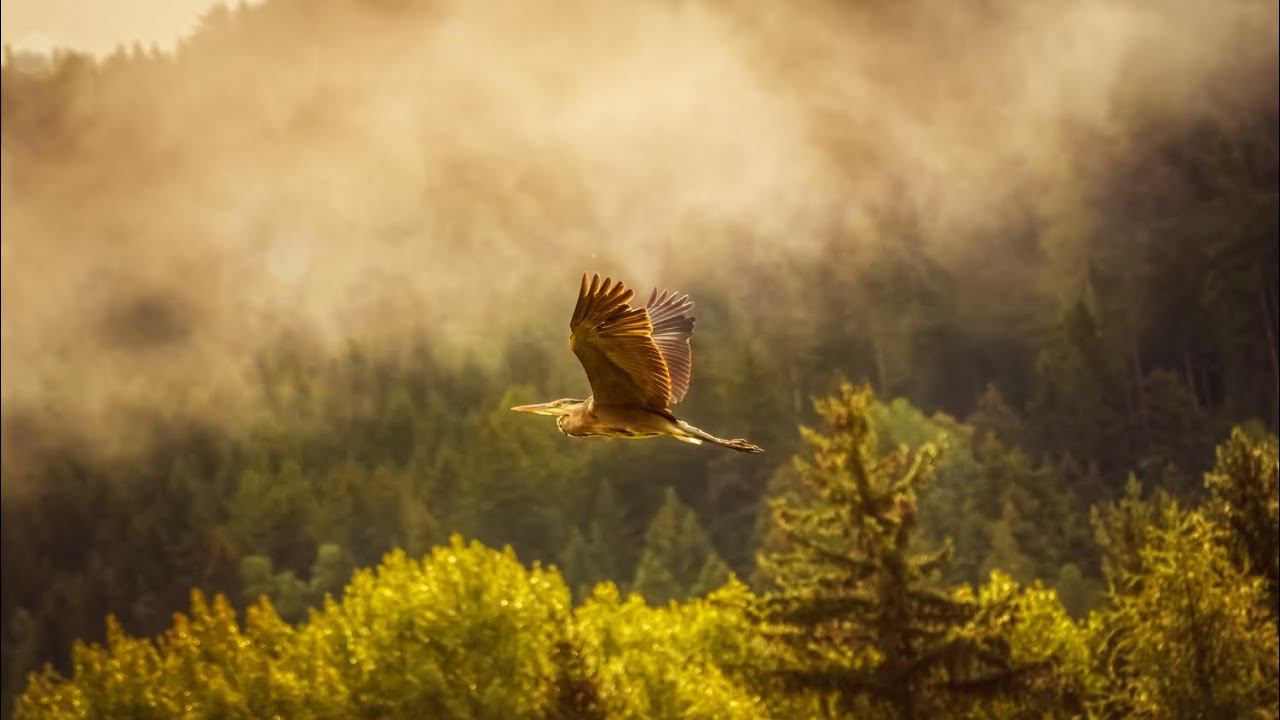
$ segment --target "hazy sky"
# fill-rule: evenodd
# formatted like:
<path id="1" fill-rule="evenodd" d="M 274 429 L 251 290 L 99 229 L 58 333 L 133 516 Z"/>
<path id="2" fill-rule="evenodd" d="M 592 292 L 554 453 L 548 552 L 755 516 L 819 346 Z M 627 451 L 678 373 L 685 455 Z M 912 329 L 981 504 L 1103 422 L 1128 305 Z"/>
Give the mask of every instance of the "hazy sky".
<path id="1" fill-rule="evenodd" d="M 1277 13 L 1275 0 L 1241 0 L 1221 7 L 1198 0 L 1083 0 L 964 3 L 728 2 L 439 1 L 294 3 L 247 16 L 235 32 L 210 32 L 181 63 L 120 69 L 109 81 L 59 84 L 76 121 L 45 129 L 39 113 L 16 114 L 0 171 L 4 216 L 0 289 L 0 394 L 5 410 L 33 408 L 59 427 L 101 432 L 111 449 L 142 441 L 149 425 L 120 419 L 147 405 L 232 423 L 255 408 L 259 352 L 286 339 L 314 355 L 345 352 L 349 341 L 396 350 L 428 331 L 433 352 L 501 359 L 506 337 L 560 338 L 581 271 L 611 273 L 638 287 L 721 288 L 742 312 L 772 312 L 776 328 L 808 315 L 806 279 L 755 288 L 739 275 L 749 264 L 779 268 L 765 279 L 788 277 L 840 242 L 854 273 L 907 238 L 957 274 L 980 266 L 1002 302 L 1038 291 L 1031 253 L 1002 259 L 988 252 L 1035 230 L 1064 298 L 1079 297 L 1098 214 L 1091 204 L 1130 133 L 1214 111 L 1273 84 Z M 188 33 L 214 0 L 1 0 L 5 41 L 69 45 L 98 53 L 135 40 L 169 46 Z"/>
<path id="2" fill-rule="evenodd" d="M 218 0 L 53 0 L 5 0 L 0 5 L 0 36 L 5 44 L 45 51 L 52 46 L 69 46 L 99 54 L 108 53 L 119 44 L 131 44 L 135 39 L 149 46 L 153 41 L 163 48 L 170 48 L 176 40 L 189 32 L 201 14 Z"/>

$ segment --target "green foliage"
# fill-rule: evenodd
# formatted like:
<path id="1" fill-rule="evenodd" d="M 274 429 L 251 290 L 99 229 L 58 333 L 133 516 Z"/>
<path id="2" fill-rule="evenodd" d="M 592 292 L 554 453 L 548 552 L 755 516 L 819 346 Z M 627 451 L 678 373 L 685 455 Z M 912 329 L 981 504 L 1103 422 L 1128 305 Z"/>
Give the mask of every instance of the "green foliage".
<path id="1" fill-rule="evenodd" d="M 1132 475 L 1126 485 L 1124 497 L 1117 502 L 1095 506 L 1091 512 L 1096 538 L 1102 553 L 1102 569 L 1113 590 L 1123 589 L 1130 579 L 1141 575 L 1143 571 L 1142 550 L 1151 542 L 1154 535 L 1166 529 L 1169 519 L 1177 516 L 1168 512 L 1175 503 L 1166 493 L 1157 490 L 1147 502 L 1141 498 L 1141 485 Z"/>
<path id="2" fill-rule="evenodd" d="M 312 566 L 310 580 L 303 581 L 291 570 L 275 573 L 271 559 L 260 555 L 246 556 L 241 561 L 241 584 L 243 588 L 243 601 L 246 606 L 255 604 L 262 595 L 270 598 L 282 618 L 288 622 L 296 622 L 304 618 L 309 607 L 318 607 L 327 594 L 339 592 L 344 581 L 352 568 L 342 549 L 335 544 L 329 543 L 319 547 L 316 559 Z"/>
<path id="3" fill-rule="evenodd" d="M 1224 531 L 1224 540 L 1236 565 L 1246 572 L 1264 578 L 1274 614 L 1279 609 L 1278 590 L 1280 579 L 1280 463 L 1277 452 L 1277 437 L 1273 434 L 1257 441 L 1252 440 L 1239 428 L 1235 428 L 1226 442 L 1216 449 L 1217 461 L 1212 471 L 1205 476 L 1205 484 L 1211 495 L 1207 513 Z"/>
<path id="4" fill-rule="evenodd" d="M 531 402 L 533 395 L 530 388 L 512 387 L 492 405 L 476 426 L 477 446 L 484 448 L 484 458 L 466 473 L 467 481 L 459 488 L 456 521 L 464 530 L 493 545 L 512 544 L 521 548 L 533 558 L 554 559 L 567 541 L 564 513 L 570 500 L 584 491 L 576 479 L 581 477 L 591 454 L 590 445 L 572 453 L 562 452 L 563 436 L 550 424 L 533 422 L 509 410 L 511 406 Z"/>
<path id="5" fill-rule="evenodd" d="M 970 707 L 940 713 L 936 716 L 991 719 L 1035 717 L 1044 718 L 1080 718 L 1083 698 L 1098 684 L 1093 674 L 1088 631 L 1069 616 L 1053 590 L 1045 588 L 1038 582 L 1023 588 L 1005 573 L 995 571 L 977 593 L 978 617 L 988 624 L 997 627 L 1007 642 L 1011 661 L 1018 666 L 1032 670 L 1022 681 L 1034 692 L 1003 693 L 980 699 Z"/>
<path id="6" fill-rule="evenodd" d="M 774 519 L 786 542 L 782 550 L 761 558 L 760 564 L 777 589 L 764 597 L 759 610 L 764 633 L 772 639 L 774 667 L 767 674 L 788 691 L 828 696 L 842 712 L 880 708 L 902 718 L 927 716 L 980 699 L 1017 691 L 1035 666 L 1016 663 L 1005 637 L 1013 609 L 1007 601 L 977 602 L 963 590 L 943 592 L 928 586 L 932 575 L 946 562 L 947 550 L 923 555 L 911 552 L 916 525 L 916 495 L 937 467 L 938 451 L 928 444 L 912 455 L 904 445 L 886 456 L 875 458 L 876 437 L 870 423 L 871 393 L 846 383 L 835 396 L 814 402 L 827 432 L 801 428 L 813 460 L 795 458 L 796 472 L 809 491 L 808 497 L 784 496 L 774 502 Z"/>
<path id="7" fill-rule="evenodd" d="M 340 602 L 331 600 L 307 623 L 295 629 L 283 622 L 266 599 L 250 610 L 243 632 L 237 627 L 233 610 L 220 595 L 209 605 L 200 593 L 193 593 L 191 616 L 178 616 L 174 626 L 156 644 L 127 637 L 114 620 L 109 621 L 107 646 L 76 646 L 73 677 L 67 682 L 48 671 L 35 677 L 19 705 L 19 717 L 41 718 L 82 717 L 410 717 L 507 718 L 548 716 L 557 701 L 558 649 L 571 616 L 568 594 L 555 571 L 521 568 L 510 552 L 500 553 L 456 539 L 421 562 L 409 560 L 401 553 L 390 553 L 376 572 L 357 571 Z"/>
<path id="8" fill-rule="evenodd" d="M 113 617 L 108 619 L 106 645 L 76 645 L 73 652 L 73 680 L 65 681 L 48 669 L 33 678 L 17 705 L 17 718 L 189 718 L 212 717 L 249 718 L 279 716 L 342 717 L 346 696 L 333 669 L 292 655 L 297 633 L 282 622 L 266 601 L 249 610 L 243 631 L 238 627 L 234 611 L 221 595 L 208 603 L 202 593 L 193 590 L 190 615 L 176 614 L 173 627 L 155 642 L 127 637 Z"/>
<path id="9" fill-rule="evenodd" d="M 475 543 L 467 547 L 456 536 L 450 546 L 437 548 L 420 563 L 399 552 L 390 553 L 376 571 L 357 571 L 340 602 L 330 601 L 304 631 L 316 654 L 339 673 L 352 713 L 361 716 L 489 718 L 539 717 L 554 701 L 553 687 L 558 673 L 553 658 L 570 616 L 570 598 L 557 572 L 534 568 L 528 571 L 515 562 L 513 553 L 490 551 Z"/>
<path id="10" fill-rule="evenodd" d="M 1101 603 L 1103 590 L 1099 582 L 1085 576 L 1075 563 L 1067 563 L 1062 566 L 1052 584 L 1065 609 L 1075 618 L 1084 618 L 1091 609 L 1095 608 Z"/>
<path id="11" fill-rule="evenodd" d="M 717 554 L 693 510 L 682 503 L 673 489 L 668 488 L 662 505 L 658 510 L 648 528 L 645 545 L 639 561 L 631 588 L 652 603 L 661 605 L 673 600 L 682 600 L 718 587 L 728 579 L 729 571 Z"/>
<path id="12" fill-rule="evenodd" d="M 1124 582 L 1113 591 L 1113 606 L 1094 617 L 1094 652 L 1104 671 L 1105 683 L 1094 696 L 1094 710 L 1107 717 L 1203 718 L 1208 717 L 1275 717 L 1278 711 L 1277 624 L 1268 609 L 1264 580 L 1247 576 L 1229 561 L 1227 552 L 1218 541 L 1219 531 L 1198 512 L 1186 512 L 1173 503 L 1150 511 L 1161 516 L 1158 524 L 1151 526 L 1138 553 L 1137 571 L 1125 571 Z"/>
<path id="13" fill-rule="evenodd" d="M 575 527 L 560 555 L 559 565 L 566 581 L 579 599 L 586 597 L 597 583 L 620 578 L 622 573 L 618 549 L 623 541 L 620 536 L 629 525 L 626 514 L 613 489 L 613 483 L 607 480 L 597 483 L 595 494 L 591 501 L 586 535 Z"/>
<path id="14" fill-rule="evenodd" d="M 816 403 L 827 432 L 803 430 L 813 459 L 797 458 L 791 472 L 804 486 L 788 488 L 775 504 L 776 544 L 760 562 L 773 590 L 759 599 L 738 583 L 711 549 L 694 513 L 671 492 L 654 517 L 641 568 L 680 569 L 686 594 L 710 593 L 705 599 L 654 607 L 637 594 L 623 600 L 612 583 L 599 584 L 576 609 L 557 571 L 521 567 L 513 555 L 454 539 L 419 562 L 392 551 L 374 571 L 360 570 L 339 596 L 331 594 L 350 560 L 336 543 L 319 547 L 307 581 L 258 555 L 241 559 L 243 588 L 263 594 L 239 626 L 227 600 L 193 591 L 190 610 L 153 642 L 131 637 L 110 617 L 105 644 L 76 643 L 69 680 L 49 668 L 32 676 L 15 709 L 19 718 L 167 717 L 535 717 L 542 718 L 860 716 L 965 718 L 1078 717 L 1085 704 L 1101 717 L 1204 717 L 1276 714 L 1277 648 L 1265 577 L 1250 575 L 1243 508 L 1265 503 L 1273 446 L 1233 433 L 1208 481 L 1213 498 L 1204 512 L 1187 512 L 1161 492 L 1144 501 L 1134 479 L 1124 499 L 1094 512 L 1112 601 L 1078 626 L 1053 591 L 1037 580 L 1024 587 L 1000 570 L 977 590 L 936 588 L 946 553 L 919 553 L 913 500 L 936 466 L 935 451 L 898 449 L 876 457 L 870 394 L 845 385 L 839 396 Z M 1066 563 L 1055 585 L 1085 593 L 1088 578 Z M 575 531 L 564 556 L 589 559 L 591 544 Z M 296 626 L 287 621 L 328 593 L 321 609 Z M 9 634 L 31 638 L 30 623 L 17 623 Z M 1019 524 L 1008 514 L 991 532 Z"/>
<path id="15" fill-rule="evenodd" d="M 33 676 L 17 707 L 19 718 L 391 717 L 512 718 L 656 717 L 765 718 L 762 700 L 744 689 L 741 673 L 751 653 L 746 588 L 733 580 L 704 600 L 662 608 L 649 607 L 636 595 L 622 602 L 612 584 L 604 584 L 576 611 L 556 571 L 522 567 L 509 549 L 501 553 L 454 537 L 449 546 L 439 547 L 420 562 L 392 552 L 375 571 L 358 570 L 340 601 L 328 599 L 323 609 L 295 628 L 282 621 L 266 598 L 249 610 L 242 630 L 222 595 L 208 603 L 199 591 L 192 592 L 190 615 L 177 615 L 173 626 L 155 642 L 128 637 L 113 617 L 108 620 L 106 645 L 76 645 L 73 676 L 64 680 L 51 670 Z"/>
<path id="16" fill-rule="evenodd" d="M 1018 542 L 1014 536 L 1014 527 L 1021 529 L 1023 522 L 1011 500 L 1007 500 L 1003 503 L 1000 519 L 989 525 L 988 554 L 982 563 L 983 571 L 989 573 L 994 570 L 1002 569 L 1019 582 L 1027 582 L 1035 576 L 1035 570 L 1031 559 L 1021 552 Z"/>
<path id="17" fill-rule="evenodd" d="M 278 474 L 260 469 L 249 469 L 243 473 L 230 509 L 232 534 L 244 551 L 260 551 L 290 567 L 303 562 L 313 547 L 307 536 L 300 536 L 293 528 L 309 528 L 314 521 L 315 505 L 309 483 L 297 462 L 292 460 L 286 462 Z"/>
<path id="18" fill-rule="evenodd" d="M 988 384 L 979 398 L 975 410 L 967 417 L 967 423 L 973 428 L 975 436 L 981 438 L 987 434 L 1006 446 L 1016 447 L 1023 444 L 1024 426 L 1020 417 L 1008 404 L 999 389 L 994 384 Z"/>
<path id="19" fill-rule="evenodd" d="M 770 718 L 761 699 L 745 688 L 743 674 L 752 656 L 752 629 L 744 611 L 750 596 L 744 585 L 733 581 L 704 599 L 655 609 L 635 594 L 622 601 L 614 584 L 600 585 L 576 613 L 584 635 L 590 639 L 587 653 L 596 659 L 600 681 L 605 688 L 610 717 L 749 718 Z"/>
<path id="20" fill-rule="evenodd" d="M 1137 391 L 1142 402 L 1142 411 L 1138 418 L 1136 445 L 1139 449 L 1134 466 L 1142 478 L 1149 481 L 1164 480 L 1164 490 L 1180 497 L 1194 497 L 1197 493 L 1193 483 L 1194 469 L 1201 467 L 1208 452 L 1210 436 L 1202 426 L 1203 415 L 1196 406 L 1196 401 L 1177 374 L 1166 369 L 1155 369 L 1144 377 Z M 1176 475 L 1166 475 L 1169 468 L 1175 468 Z M 1178 482 L 1184 475 L 1187 481 Z"/>

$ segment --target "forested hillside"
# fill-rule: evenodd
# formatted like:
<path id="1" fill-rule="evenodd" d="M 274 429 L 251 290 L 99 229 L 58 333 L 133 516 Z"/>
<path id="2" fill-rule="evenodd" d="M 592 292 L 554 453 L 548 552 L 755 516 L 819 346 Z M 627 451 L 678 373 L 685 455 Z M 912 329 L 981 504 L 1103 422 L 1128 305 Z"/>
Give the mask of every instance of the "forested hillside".
<path id="1" fill-rule="evenodd" d="M 6 51 L 2 69 L 3 347 L 2 673 L 4 713 L 35 717 L 202 716 L 697 717 L 1015 717 L 1021 711 L 1116 717 L 1276 716 L 1278 317 L 1280 310 L 1280 80 L 1275 5 L 1069 1 L 1039 16 L 1010 1 L 965 11 L 929 2 L 619 3 L 609 12 L 572 0 L 518 7 L 409 0 L 268 1 L 213 10 L 172 54 L 130 47 L 104 58 Z M 692 390 L 675 411 L 693 424 L 764 446 L 758 457 L 669 441 L 572 440 L 510 406 L 590 393 L 565 338 L 582 271 L 687 291 L 697 303 Z"/>

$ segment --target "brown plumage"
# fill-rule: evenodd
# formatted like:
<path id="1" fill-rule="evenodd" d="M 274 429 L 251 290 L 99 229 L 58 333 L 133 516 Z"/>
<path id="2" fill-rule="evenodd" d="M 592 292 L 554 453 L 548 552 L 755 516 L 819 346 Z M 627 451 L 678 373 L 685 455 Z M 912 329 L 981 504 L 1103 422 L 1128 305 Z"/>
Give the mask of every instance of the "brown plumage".
<path id="1" fill-rule="evenodd" d="M 695 444 L 709 442 L 743 452 L 763 452 L 760 448 L 742 439 L 724 440 L 685 423 L 673 415 L 669 408 L 684 399 L 692 378 L 691 341 L 694 324 L 692 301 L 685 295 L 666 290 L 654 290 L 646 307 L 631 308 L 634 292 L 619 282 L 584 275 L 579 295 L 570 323 L 570 347 L 583 366 L 593 393 L 587 400 L 564 399 L 542 404 L 517 407 L 513 410 L 557 416 L 557 426 L 567 435 L 575 437 L 596 436 L 642 438 L 666 435 Z"/>

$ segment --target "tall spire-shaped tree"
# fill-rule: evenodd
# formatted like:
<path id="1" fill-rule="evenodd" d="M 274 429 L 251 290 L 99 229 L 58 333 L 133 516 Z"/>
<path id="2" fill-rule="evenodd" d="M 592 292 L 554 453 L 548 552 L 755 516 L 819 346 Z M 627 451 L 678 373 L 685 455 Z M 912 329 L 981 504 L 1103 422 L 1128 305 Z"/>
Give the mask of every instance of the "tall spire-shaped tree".
<path id="1" fill-rule="evenodd" d="M 646 543 L 636 570 L 632 590 L 642 595 L 651 603 L 661 605 L 673 600 L 685 601 L 692 593 L 709 591 L 728 579 L 727 568 L 716 552 L 693 510 L 681 502 L 673 488 L 667 488 L 664 502 L 655 515 L 646 534 Z"/>
<path id="2" fill-rule="evenodd" d="M 926 555 L 913 555 L 909 549 L 916 530 L 916 495 L 936 470 L 940 451 L 928 443 L 913 454 L 904 447 L 880 459 L 873 457 L 875 438 L 869 419 L 871 392 L 845 383 L 837 396 L 815 402 L 827 432 L 802 427 L 802 436 L 811 449 L 812 459 L 795 459 L 796 471 L 808 490 L 807 496 L 774 500 L 774 522 L 786 541 L 784 550 L 760 558 L 761 569 L 777 589 L 765 596 L 760 606 L 763 631 L 774 638 L 779 658 L 772 674 L 790 688 L 822 692 L 846 711 L 875 705 L 907 719 L 929 716 L 949 700 L 984 697 L 998 690 L 1009 690 L 1031 667 L 1016 668 L 1001 628 L 1010 622 L 1012 609 L 1004 604 L 980 604 L 965 592 L 945 593 L 929 587 L 930 576 L 948 559 L 949 548 Z"/>

